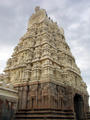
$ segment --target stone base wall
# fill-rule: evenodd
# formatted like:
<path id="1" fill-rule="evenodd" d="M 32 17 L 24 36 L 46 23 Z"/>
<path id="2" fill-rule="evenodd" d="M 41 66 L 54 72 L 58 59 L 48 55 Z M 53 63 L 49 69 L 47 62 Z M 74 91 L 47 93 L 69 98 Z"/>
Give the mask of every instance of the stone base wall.
<path id="1" fill-rule="evenodd" d="M 19 94 L 19 98 L 18 107 L 19 110 L 28 109 L 32 109 L 30 110 L 37 109 L 54 109 L 59 110 L 57 109 L 66 110 L 70 110 L 74 111 L 74 98 L 76 94 L 81 96 L 83 100 L 83 110 L 85 113 L 89 111 L 88 102 L 88 95 L 84 93 L 82 93 L 79 91 L 74 89 L 74 88 L 67 86 L 68 87 L 64 86 L 61 86 L 51 82 L 45 82 L 43 83 L 37 82 L 34 83 L 29 85 L 28 83 L 28 85 L 24 84 L 19 86 L 17 86 Z"/>

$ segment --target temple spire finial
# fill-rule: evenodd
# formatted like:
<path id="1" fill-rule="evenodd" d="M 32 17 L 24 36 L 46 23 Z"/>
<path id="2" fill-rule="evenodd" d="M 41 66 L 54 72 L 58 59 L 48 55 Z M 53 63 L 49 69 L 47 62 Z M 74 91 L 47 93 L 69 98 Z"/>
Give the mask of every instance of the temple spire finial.
<path id="1" fill-rule="evenodd" d="M 38 12 L 40 10 L 40 6 L 36 6 L 35 8 L 35 12 Z"/>

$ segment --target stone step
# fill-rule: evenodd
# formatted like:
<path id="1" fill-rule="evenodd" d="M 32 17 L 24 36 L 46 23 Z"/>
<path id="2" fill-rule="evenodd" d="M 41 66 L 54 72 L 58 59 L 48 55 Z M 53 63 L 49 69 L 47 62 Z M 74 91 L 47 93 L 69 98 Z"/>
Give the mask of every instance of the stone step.
<path id="1" fill-rule="evenodd" d="M 31 118 L 33 119 L 28 118 L 24 118 L 18 119 L 19 118 L 13 120 L 75 120 L 77 119 L 69 118 L 61 118 L 57 119 L 57 118 L 52 119 L 48 118 L 35 118 L 37 119 Z"/>
<path id="2" fill-rule="evenodd" d="M 45 114 L 31 114 L 27 115 L 29 114 L 25 114 L 21 115 L 23 114 L 19 114 L 15 116 L 18 117 L 27 117 L 25 116 L 30 117 L 38 117 L 36 116 L 43 117 L 43 116 L 50 117 L 61 117 L 65 116 L 68 117 L 72 117 L 72 115 L 65 115 L 67 114 L 61 115 L 54 115 L 50 114 L 52 115 L 48 114 L 47 115 Z"/>
<path id="3" fill-rule="evenodd" d="M 20 110 L 16 113 L 15 118 L 15 120 L 27 120 L 25 119 L 31 120 L 35 120 L 33 119 L 37 120 L 41 120 L 39 119 L 43 120 L 47 119 L 45 120 L 52 120 L 50 119 L 58 120 L 56 119 L 60 120 L 58 119 L 67 120 L 74 120 L 75 117 L 74 116 L 73 112 L 71 111 L 66 110 L 68 111 L 61 111 L 55 110 L 57 111 L 53 110 L 52 111 L 50 110 L 47 111 L 45 110 L 40 111 L 42 110 L 35 111 L 37 110 L 27 110 L 29 111 L 25 110 Z"/>
<path id="4" fill-rule="evenodd" d="M 43 112 L 47 111 L 45 112 L 49 111 L 53 111 L 57 112 L 55 111 L 60 112 L 74 112 L 71 110 L 67 110 L 55 109 L 21 109 L 17 111 L 20 112 L 27 112 L 32 111 L 30 112 L 35 111 L 33 112 L 38 111 L 36 112 L 41 111 L 39 112 L 45 111 Z"/>
<path id="5" fill-rule="evenodd" d="M 87 119 L 90 120 L 90 112 L 88 112 L 87 115 Z"/>
<path id="6" fill-rule="evenodd" d="M 19 115 L 17 114 L 55 114 L 60 115 L 58 114 L 62 115 L 61 114 L 69 115 L 73 115 L 73 113 L 69 112 L 65 112 L 61 111 L 61 112 L 50 111 L 46 112 L 48 111 L 30 111 L 24 112 L 26 111 L 19 111 L 15 114 Z"/>

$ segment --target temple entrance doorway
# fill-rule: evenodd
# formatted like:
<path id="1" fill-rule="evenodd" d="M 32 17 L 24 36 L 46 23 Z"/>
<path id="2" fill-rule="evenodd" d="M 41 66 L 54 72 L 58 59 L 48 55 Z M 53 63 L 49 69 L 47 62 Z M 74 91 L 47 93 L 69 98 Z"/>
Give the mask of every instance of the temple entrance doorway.
<path id="1" fill-rule="evenodd" d="M 84 117 L 84 104 L 82 96 L 78 94 L 75 94 L 74 99 L 74 109 L 76 116 L 76 120 L 85 120 Z"/>

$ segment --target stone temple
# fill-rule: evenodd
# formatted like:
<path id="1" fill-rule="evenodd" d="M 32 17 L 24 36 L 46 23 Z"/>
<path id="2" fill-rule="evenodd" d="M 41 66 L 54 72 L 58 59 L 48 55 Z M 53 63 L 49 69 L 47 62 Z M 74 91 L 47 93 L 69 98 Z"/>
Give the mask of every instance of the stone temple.
<path id="1" fill-rule="evenodd" d="M 18 91 L 18 104 L 17 111 L 14 118 L 16 120 L 53 120 L 87 120 L 90 118 L 89 113 L 89 109 L 88 100 L 89 96 L 87 91 L 87 87 L 85 83 L 82 79 L 80 70 L 76 64 L 75 59 L 72 54 L 68 45 L 66 42 L 63 28 L 59 27 L 58 27 L 57 23 L 52 21 L 47 15 L 46 11 L 43 9 L 41 9 L 38 7 L 35 8 L 35 12 L 30 18 L 28 24 L 27 32 L 24 35 L 20 40 L 18 44 L 15 48 L 13 53 L 11 57 L 7 62 L 7 65 L 4 71 L 6 76 L 5 81 L 8 83 L 12 84 Z"/>

